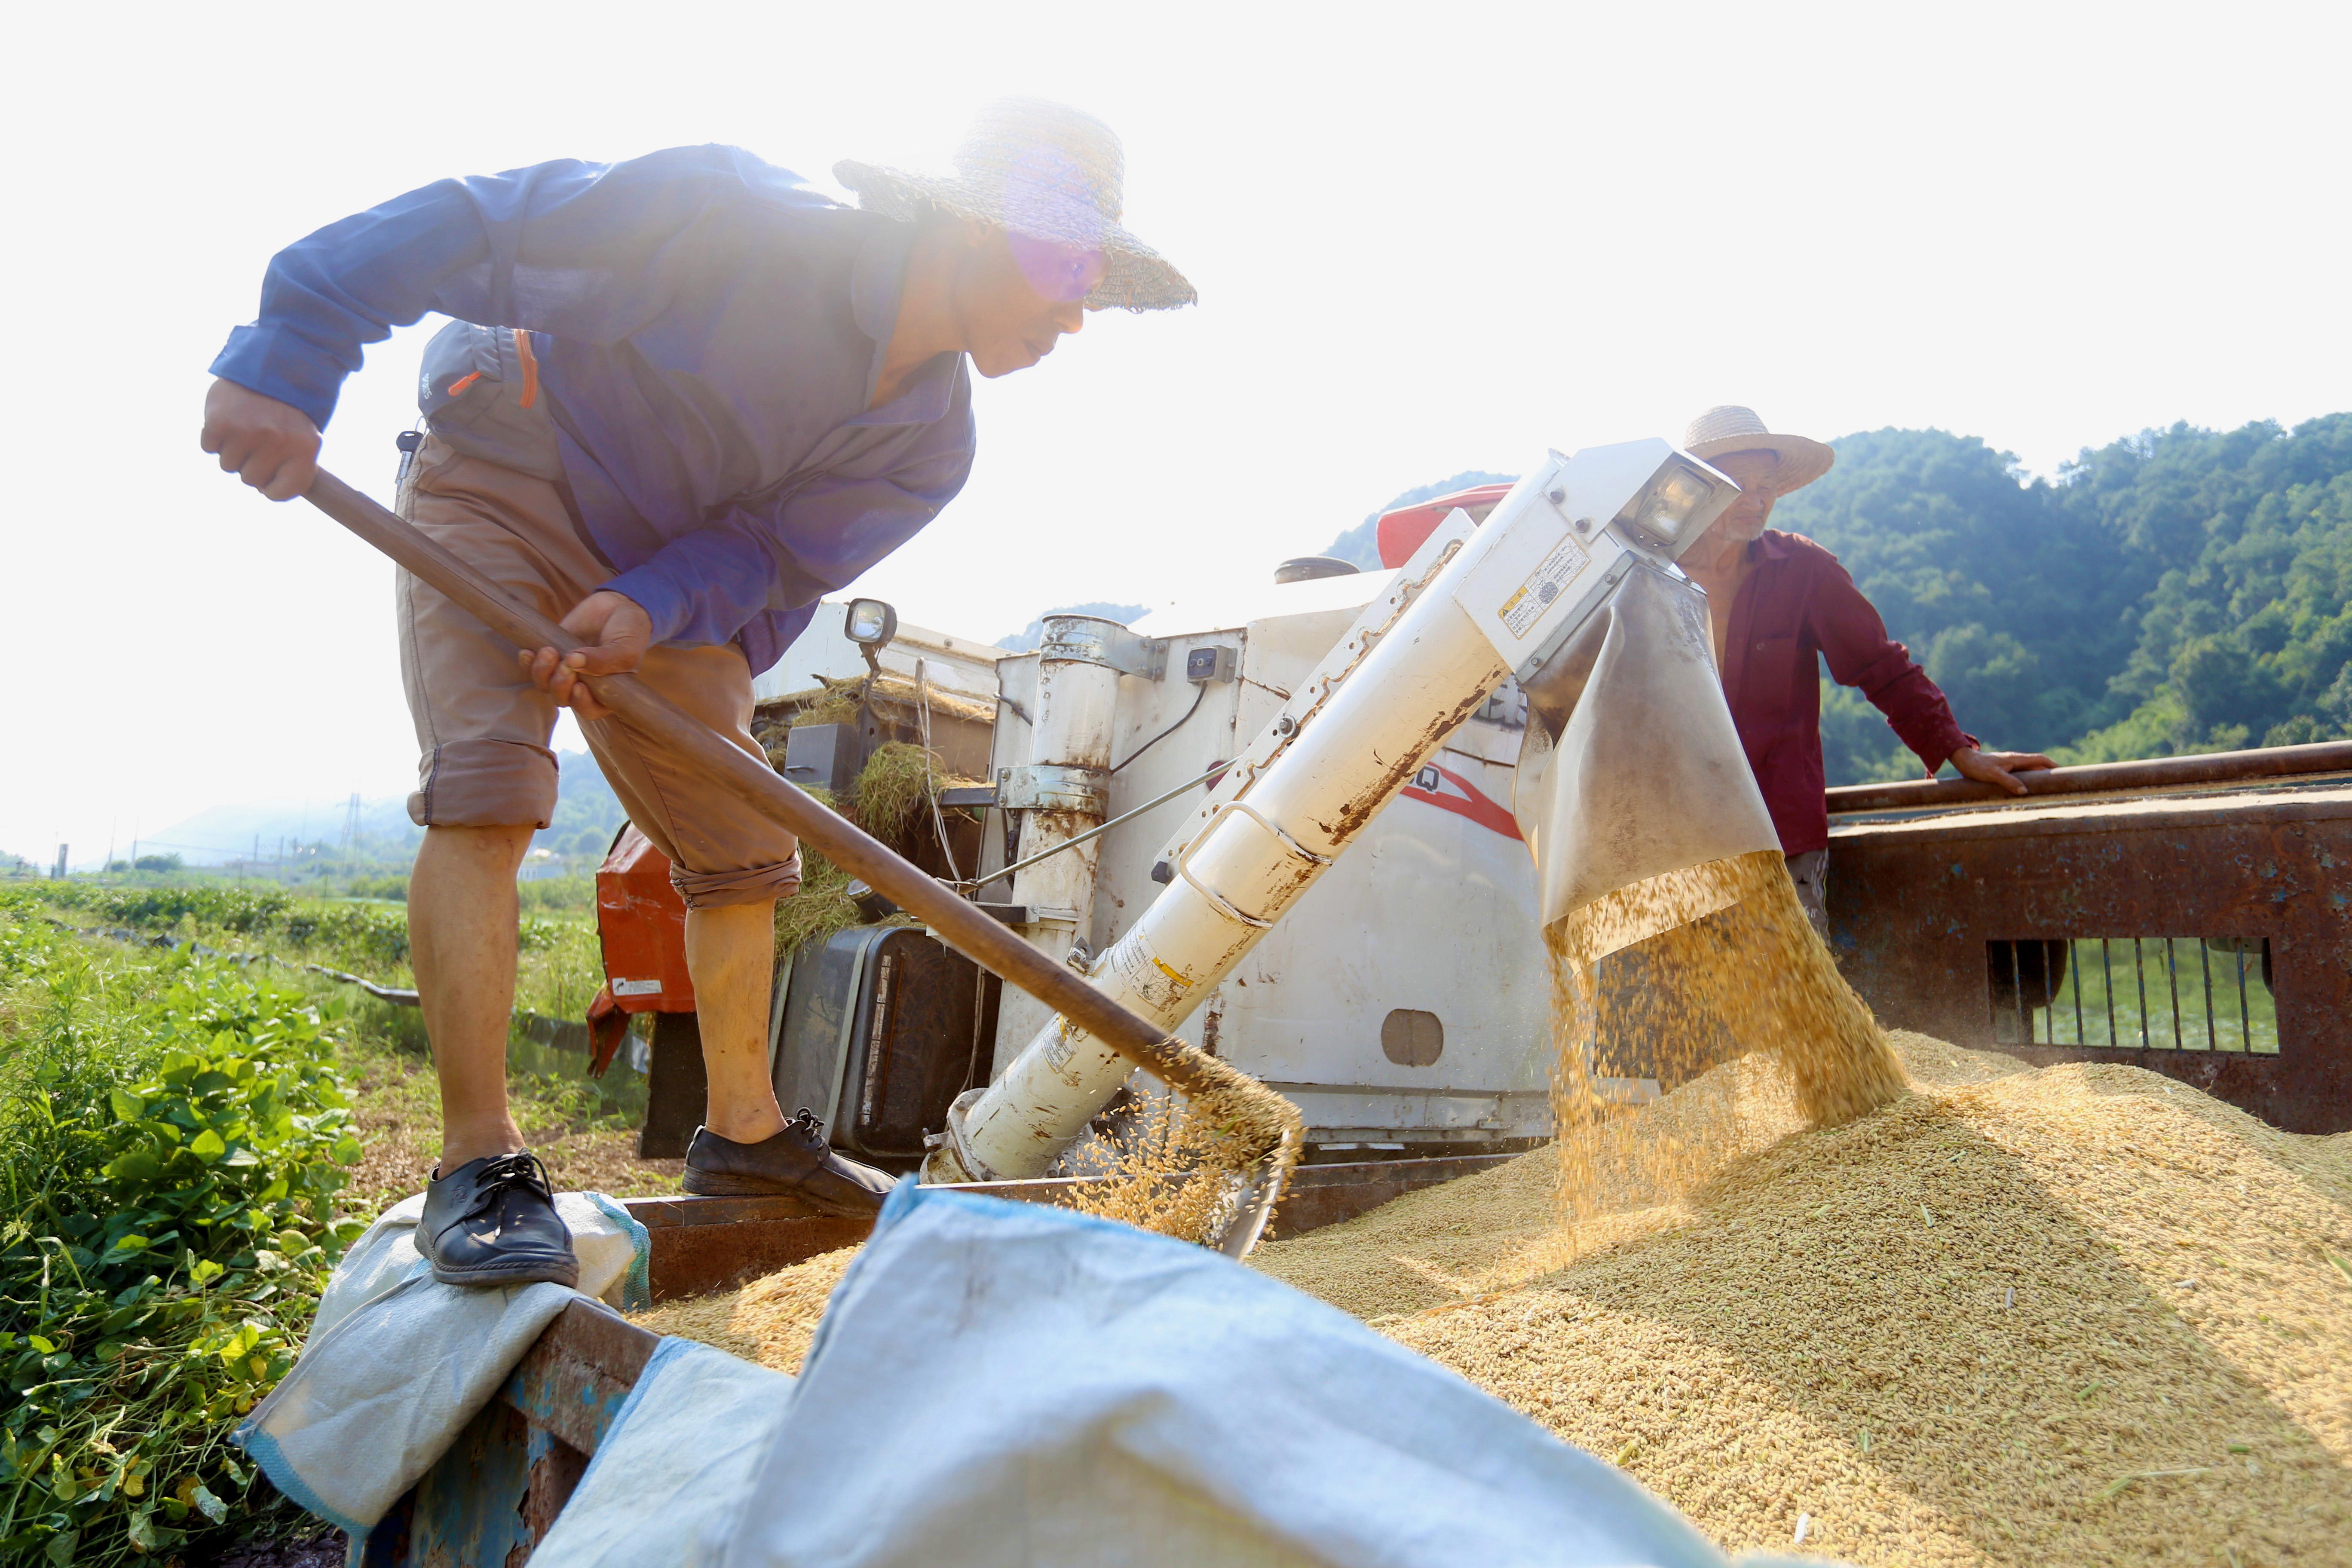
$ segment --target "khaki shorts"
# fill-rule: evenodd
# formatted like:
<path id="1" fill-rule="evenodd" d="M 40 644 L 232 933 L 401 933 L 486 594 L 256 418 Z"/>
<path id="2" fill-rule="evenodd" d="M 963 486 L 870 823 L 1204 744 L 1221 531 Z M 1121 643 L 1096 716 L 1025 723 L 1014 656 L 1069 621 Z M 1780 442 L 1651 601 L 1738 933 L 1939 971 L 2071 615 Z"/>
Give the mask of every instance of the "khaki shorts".
<path id="1" fill-rule="evenodd" d="M 423 826 L 548 826 L 557 799 L 557 763 L 549 744 L 559 712 L 554 701 L 522 672 L 513 646 L 404 570 L 396 582 L 398 628 L 404 684 L 420 744 L 419 788 L 408 800 L 411 819 Z M 583 540 L 555 484 L 453 450 L 429 437 L 415 458 L 400 509 L 416 526 L 516 599 L 557 620 L 614 573 Z M 672 879 L 689 907 L 719 907 L 774 900 L 797 890 L 801 864 L 796 838 L 611 719 L 582 721 L 591 752 L 633 823 L 672 862 Z M 638 672 L 648 685 L 753 756 L 763 755 L 751 733 L 752 679 L 741 652 L 731 645 L 655 647 Z"/>

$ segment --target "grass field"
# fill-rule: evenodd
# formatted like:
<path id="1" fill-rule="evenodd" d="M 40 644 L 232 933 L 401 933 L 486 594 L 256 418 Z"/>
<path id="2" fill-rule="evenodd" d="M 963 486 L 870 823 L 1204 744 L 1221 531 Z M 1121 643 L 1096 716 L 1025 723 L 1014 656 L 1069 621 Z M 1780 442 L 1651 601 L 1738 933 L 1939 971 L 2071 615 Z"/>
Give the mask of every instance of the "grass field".
<path id="1" fill-rule="evenodd" d="M 438 1096 L 418 1014 L 318 973 L 313 964 L 407 988 L 405 911 L 394 903 L 307 900 L 229 887 L 118 888 L 21 881 L 0 885 L 0 1358 L 19 1403 L 0 1419 L 0 1563 L 208 1562 L 223 1542 L 315 1531 L 257 1480 L 226 1435 L 290 1365 L 335 1257 L 383 1207 L 421 1189 L 438 1154 Z M 633 1158 L 645 1081 L 622 1060 L 601 1079 L 587 1078 L 585 1054 L 541 1045 L 519 1026 L 509 1042 L 509 1083 L 516 1117 L 558 1186 L 632 1195 L 677 1191 L 679 1163 Z M 520 1000 L 536 1014 L 578 1019 L 600 981 L 595 937 L 587 914 L 556 910 L 526 917 Z"/>
<path id="2" fill-rule="evenodd" d="M 437 1094 L 421 1016 L 415 1009 L 380 1001 L 304 967 L 317 964 L 395 989 L 413 989 L 404 908 L 391 900 L 296 899 L 268 889 L 199 883 L 173 887 L 99 888 L 84 883 L 18 883 L 13 895 L 44 918 L 81 932 L 112 932 L 80 939 L 118 948 L 168 942 L 262 959 L 346 1025 L 337 1034 L 335 1069 L 351 1098 L 353 1121 L 366 1151 L 343 1197 L 347 1212 L 365 1217 L 422 1187 L 439 1153 Z M 680 1162 L 635 1160 L 634 1131 L 644 1108 L 644 1080 L 620 1061 L 599 1080 L 587 1078 L 583 1056 L 541 1046 L 518 1029 L 509 1041 L 509 1090 L 518 1121 L 560 1188 L 598 1190 L 618 1197 L 677 1192 Z M 547 1018 L 579 1021 L 603 980 L 592 908 L 568 897 L 526 903 L 518 963 L 517 1011 Z"/>

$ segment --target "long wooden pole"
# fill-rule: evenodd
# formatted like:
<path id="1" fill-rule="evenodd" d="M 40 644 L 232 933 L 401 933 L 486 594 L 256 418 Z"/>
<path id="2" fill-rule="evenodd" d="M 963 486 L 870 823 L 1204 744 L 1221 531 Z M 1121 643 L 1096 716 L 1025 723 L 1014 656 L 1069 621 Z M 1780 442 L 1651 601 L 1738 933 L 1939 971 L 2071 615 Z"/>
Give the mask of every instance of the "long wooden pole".
<path id="1" fill-rule="evenodd" d="M 831 860 L 919 918 L 961 952 L 1070 1019 L 1173 1087 L 1194 1095 L 1234 1088 L 1232 1070 L 1115 1003 L 1063 963 L 1057 963 L 895 852 L 780 776 L 770 765 L 730 743 L 629 673 L 587 678 L 597 699 L 636 732 L 698 768 L 732 795 L 823 850 Z M 450 552 L 370 498 L 321 469 L 305 494 L 314 505 L 521 648 L 552 647 L 563 655 L 584 646 L 551 620 L 506 597 Z"/>

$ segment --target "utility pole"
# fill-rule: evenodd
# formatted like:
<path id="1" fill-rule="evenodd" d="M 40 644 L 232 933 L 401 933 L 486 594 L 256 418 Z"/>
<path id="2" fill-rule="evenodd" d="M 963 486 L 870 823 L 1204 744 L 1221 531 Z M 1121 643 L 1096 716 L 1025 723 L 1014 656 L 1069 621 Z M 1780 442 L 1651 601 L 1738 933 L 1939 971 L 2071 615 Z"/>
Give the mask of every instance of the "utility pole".
<path id="1" fill-rule="evenodd" d="M 113 869 L 116 829 L 119 826 L 119 815 L 110 819 L 109 845 L 105 859 L 102 863 L 102 869 L 110 872 Z"/>
<path id="2" fill-rule="evenodd" d="M 68 844 L 60 843 L 53 875 L 55 879 L 64 879 L 67 874 L 67 868 L 68 847 Z"/>

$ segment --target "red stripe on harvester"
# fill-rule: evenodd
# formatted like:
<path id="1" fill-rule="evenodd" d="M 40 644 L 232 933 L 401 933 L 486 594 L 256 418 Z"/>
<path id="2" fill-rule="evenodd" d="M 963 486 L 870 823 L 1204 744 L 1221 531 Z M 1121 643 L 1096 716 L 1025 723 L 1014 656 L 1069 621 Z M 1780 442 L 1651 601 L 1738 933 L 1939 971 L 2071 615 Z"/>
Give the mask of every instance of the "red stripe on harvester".
<path id="1" fill-rule="evenodd" d="M 1400 792 L 1402 796 L 1433 805 L 1465 817 L 1481 826 L 1515 840 L 1523 840 L 1514 815 L 1459 774 L 1432 764 L 1442 778 L 1465 792 L 1465 797 L 1436 793 L 1408 784 Z"/>

